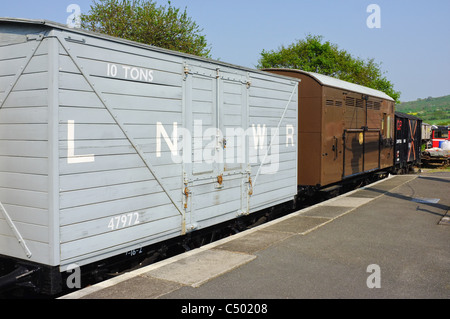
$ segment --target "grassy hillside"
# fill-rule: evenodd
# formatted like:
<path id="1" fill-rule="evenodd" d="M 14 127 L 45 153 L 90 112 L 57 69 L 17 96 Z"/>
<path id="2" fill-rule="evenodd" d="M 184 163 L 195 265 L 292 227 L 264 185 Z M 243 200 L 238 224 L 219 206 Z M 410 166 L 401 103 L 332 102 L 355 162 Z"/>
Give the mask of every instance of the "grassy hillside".
<path id="1" fill-rule="evenodd" d="M 417 101 L 404 102 L 396 105 L 396 110 L 401 112 L 410 114 L 416 116 L 420 118 L 425 122 L 430 124 L 443 125 L 450 125 L 450 95 L 446 96 L 433 98 L 434 97 L 430 97 L 416 100 Z"/>

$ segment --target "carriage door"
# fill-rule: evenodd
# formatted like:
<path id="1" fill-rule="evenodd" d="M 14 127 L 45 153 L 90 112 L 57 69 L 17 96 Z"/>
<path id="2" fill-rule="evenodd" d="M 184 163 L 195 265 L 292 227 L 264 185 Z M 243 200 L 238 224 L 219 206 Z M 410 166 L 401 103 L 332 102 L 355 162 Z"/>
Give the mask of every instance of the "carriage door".
<path id="1" fill-rule="evenodd" d="M 185 104 L 185 126 L 191 135 L 191 163 L 184 163 L 185 203 L 187 231 L 194 229 L 202 222 L 207 223 L 208 219 L 214 219 L 217 215 L 234 214 L 239 214 L 248 210 L 246 194 L 247 182 L 247 156 L 245 152 L 245 133 L 247 122 L 247 92 L 246 77 L 235 74 L 228 74 L 219 68 L 209 69 L 200 66 L 188 65 L 189 71 L 186 76 Z"/>
<path id="2" fill-rule="evenodd" d="M 323 127 L 324 133 L 322 138 L 323 140 L 321 157 L 322 155 L 322 171 L 321 184 L 326 185 L 341 180 L 342 176 L 343 147 L 342 139 L 342 135 L 344 127 L 344 118 L 342 98 L 335 98 L 329 97 L 325 100 L 324 111 L 324 120 Z"/>

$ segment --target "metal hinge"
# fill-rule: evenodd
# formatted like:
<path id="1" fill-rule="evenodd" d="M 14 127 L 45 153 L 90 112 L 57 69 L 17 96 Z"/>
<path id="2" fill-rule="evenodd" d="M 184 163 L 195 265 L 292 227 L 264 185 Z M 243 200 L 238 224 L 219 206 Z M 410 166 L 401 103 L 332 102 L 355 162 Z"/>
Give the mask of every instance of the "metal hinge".
<path id="1" fill-rule="evenodd" d="M 30 34 L 26 35 L 27 42 L 28 41 L 33 41 L 31 40 L 42 41 L 44 37 L 44 35 L 43 34 Z"/>
<path id="2" fill-rule="evenodd" d="M 186 80 L 187 77 L 191 72 L 188 65 L 186 64 L 184 64 L 183 71 L 183 80 Z"/>

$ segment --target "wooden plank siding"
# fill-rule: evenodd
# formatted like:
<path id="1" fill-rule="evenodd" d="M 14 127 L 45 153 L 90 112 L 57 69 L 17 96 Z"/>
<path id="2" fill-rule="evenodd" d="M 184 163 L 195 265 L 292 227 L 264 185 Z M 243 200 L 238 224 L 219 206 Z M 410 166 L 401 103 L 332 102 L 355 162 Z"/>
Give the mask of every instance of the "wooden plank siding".
<path id="1" fill-rule="evenodd" d="M 48 179 L 48 110 L 47 101 L 48 79 L 48 40 L 36 41 L 6 44 L 0 46 L 0 106 L 0 199 L 7 213 L 32 253 L 31 260 L 49 263 L 48 252 L 49 238 L 48 193 L 49 184 Z M 12 230 L 7 223 L 4 215 L 0 213 L 0 254 L 27 259 Z"/>
<path id="2" fill-rule="evenodd" d="M 249 123 L 264 123 L 267 128 L 267 148 L 270 145 L 272 136 L 276 131 L 276 129 L 280 124 L 278 132 L 275 137 L 275 141 L 272 145 L 267 158 L 266 163 L 262 166 L 270 173 L 259 175 L 253 190 L 254 194 L 251 196 L 250 203 L 251 211 L 256 211 L 277 201 L 288 201 L 292 194 L 297 194 L 297 155 L 297 139 L 298 133 L 297 129 L 298 113 L 298 88 L 292 96 L 293 87 L 283 85 L 275 81 L 270 77 L 257 74 L 251 79 L 252 85 L 250 89 L 249 104 Z M 251 176 L 255 177 L 260 164 L 257 162 L 251 164 Z M 294 135 L 293 143 L 294 147 L 286 134 L 291 133 Z M 259 149 L 257 156 L 264 159 L 265 152 L 262 155 Z M 287 132 L 287 126 L 292 126 L 293 132 Z M 254 158 L 249 161 L 255 162 Z M 292 94 L 291 101 L 288 100 Z"/>

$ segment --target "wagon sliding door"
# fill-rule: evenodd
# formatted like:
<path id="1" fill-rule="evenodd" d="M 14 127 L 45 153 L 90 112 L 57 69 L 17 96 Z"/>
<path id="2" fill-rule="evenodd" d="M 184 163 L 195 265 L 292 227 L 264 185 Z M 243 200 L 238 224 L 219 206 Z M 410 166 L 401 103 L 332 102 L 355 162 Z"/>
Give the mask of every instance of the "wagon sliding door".
<path id="1" fill-rule="evenodd" d="M 381 168 L 380 167 L 380 131 L 376 130 L 370 130 L 365 132 L 364 137 L 364 171 L 369 171 Z"/>
<path id="2" fill-rule="evenodd" d="M 228 72 L 219 68 L 215 69 L 207 69 L 203 66 L 189 65 L 189 73 L 186 78 L 186 110 L 185 126 L 191 137 L 191 161 L 185 162 L 185 199 L 187 231 L 210 224 L 215 219 L 228 219 L 231 213 L 234 216 L 248 210 L 247 203 L 246 166 L 245 141 L 241 141 L 247 126 L 247 97 L 246 76 Z"/>
<path id="3" fill-rule="evenodd" d="M 353 176 L 365 172 L 377 169 L 380 167 L 380 131 L 376 129 L 370 129 L 365 131 L 362 129 L 349 129 L 344 131 L 344 159 L 343 168 L 344 166 L 343 178 Z"/>

